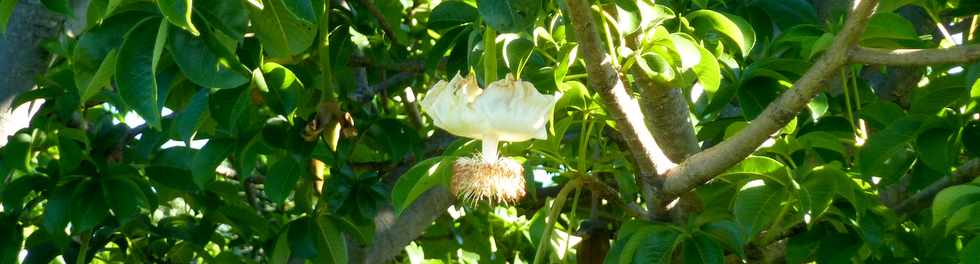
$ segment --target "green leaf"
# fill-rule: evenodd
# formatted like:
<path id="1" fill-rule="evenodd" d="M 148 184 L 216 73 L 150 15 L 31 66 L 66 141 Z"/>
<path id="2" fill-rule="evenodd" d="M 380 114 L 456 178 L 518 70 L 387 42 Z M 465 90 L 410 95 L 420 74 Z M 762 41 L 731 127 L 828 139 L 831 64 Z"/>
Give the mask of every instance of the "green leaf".
<path id="1" fill-rule="evenodd" d="M 685 240 L 683 248 L 684 263 L 711 263 L 718 264 L 725 263 L 724 251 L 719 244 L 709 237 L 704 235 L 696 234 L 690 238 Z"/>
<path id="2" fill-rule="evenodd" d="M 169 22 L 189 32 L 195 36 L 201 35 L 192 22 L 192 0 L 158 0 L 157 3 L 160 11 Z"/>
<path id="3" fill-rule="evenodd" d="M 961 264 L 980 264 L 980 237 L 975 237 L 967 243 L 960 251 L 960 256 Z"/>
<path id="4" fill-rule="evenodd" d="M 289 240 L 287 235 L 288 233 L 288 229 L 281 233 L 277 239 L 275 244 L 270 258 L 269 263 L 276 264 L 285 264 L 289 263 L 290 251 L 291 251 L 290 246 Z"/>
<path id="5" fill-rule="evenodd" d="M 504 60 L 511 72 L 516 74 L 523 73 L 524 65 L 526 64 L 532 53 L 534 48 L 534 43 L 530 40 L 518 37 L 509 40 L 505 42 L 503 47 L 505 51 L 504 56 Z M 521 76 L 515 76 L 515 78 L 521 78 Z"/>
<path id="6" fill-rule="evenodd" d="M 745 256 L 744 250 L 745 246 L 748 242 L 737 223 L 730 220 L 722 220 L 706 224 L 701 227 L 703 232 L 724 245 L 729 250 L 733 252 L 737 255 L 743 257 Z"/>
<path id="7" fill-rule="evenodd" d="M 327 215 L 322 215 L 316 218 L 316 224 L 317 238 L 315 239 L 318 252 L 318 257 L 313 261 L 316 263 L 348 263 L 347 246 L 346 239 L 341 231 L 337 226 L 333 218 Z"/>
<path id="8" fill-rule="evenodd" d="M 673 50 L 679 57 L 679 61 L 675 60 L 673 65 L 682 72 L 686 72 L 699 64 L 702 60 L 700 56 L 700 47 L 693 38 L 686 34 L 680 33 L 675 33 L 668 35 L 668 38 L 673 45 Z"/>
<path id="9" fill-rule="evenodd" d="M 59 157 L 59 167 L 63 176 L 79 167 L 83 158 L 84 153 L 82 148 L 78 142 L 70 138 L 63 133 L 59 133 L 58 143 Z"/>
<path id="10" fill-rule="evenodd" d="M 965 124 L 962 134 L 961 138 L 962 144 L 965 148 L 966 152 L 975 157 L 980 156 L 980 121 L 974 120 Z"/>
<path id="11" fill-rule="evenodd" d="M 58 234 L 63 233 L 66 226 L 70 218 L 72 195 L 75 185 L 70 183 L 60 184 L 53 189 L 44 208 L 43 220 L 41 226 L 50 234 Z"/>
<path id="12" fill-rule="evenodd" d="M 894 103 L 883 100 L 879 100 L 876 102 L 868 105 L 862 108 L 861 113 L 860 113 L 862 117 L 871 121 L 873 125 L 883 128 L 889 125 L 893 122 L 906 116 L 905 112 L 903 111 L 901 107 Z"/>
<path id="13" fill-rule="evenodd" d="M 975 231 L 980 227 L 980 223 L 977 223 L 976 219 L 980 216 L 980 203 L 973 203 L 956 210 L 949 218 L 946 225 L 946 231 L 947 235 L 956 230 L 962 229 L 967 232 Z"/>
<path id="14" fill-rule="evenodd" d="M 925 2 L 921 0 L 882 0 L 879 4 L 876 12 L 881 13 L 888 12 L 892 12 L 904 6 L 923 2 Z"/>
<path id="15" fill-rule="evenodd" d="M 227 61 L 222 61 L 217 54 L 210 49 L 202 38 L 193 36 L 183 31 L 174 30 L 169 34 L 173 37 L 168 43 L 168 50 L 173 55 L 174 60 L 181 70 L 190 81 L 198 85 L 209 88 L 232 88 L 237 87 L 250 81 L 246 76 L 234 70 L 233 66 L 229 65 Z"/>
<path id="16" fill-rule="evenodd" d="M 396 214 L 399 214 L 405 209 L 412 205 L 417 198 L 423 193 L 440 184 L 447 185 L 449 181 L 453 158 L 440 156 L 418 162 L 399 177 L 392 191 L 392 203 L 395 208 Z"/>
<path id="17" fill-rule="evenodd" d="M 307 216 L 294 220 L 289 223 L 287 238 L 288 236 L 289 247 L 293 256 L 307 259 L 315 257 L 318 255 L 315 239 L 318 233 L 317 223 L 311 217 Z"/>
<path id="18" fill-rule="evenodd" d="M 745 232 L 744 234 L 750 239 L 767 227 L 776 216 L 782 207 L 782 202 L 786 197 L 786 192 L 783 187 L 765 184 L 761 181 L 755 181 L 749 183 L 736 194 L 733 211 L 736 220 Z"/>
<path id="19" fill-rule="evenodd" d="M 832 44 L 834 39 L 833 35 L 829 33 L 825 33 L 814 41 L 807 58 L 809 60 L 813 59 L 819 53 L 824 51 L 829 48 Z"/>
<path id="20" fill-rule="evenodd" d="M 0 0 L 0 33 L 5 33 L 8 27 L 8 23 L 11 16 L 18 1 L 19 0 Z"/>
<path id="21" fill-rule="evenodd" d="M 447 31 L 438 39 L 433 47 L 428 50 L 428 54 L 426 56 L 425 67 L 427 72 L 434 73 L 443 59 L 446 57 L 446 53 L 456 46 L 457 42 L 465 45 L 465 41 L 459 41 L 469 35 L 472 27 L 456 27 Z M 452 2 L 443 2 L 447 4 Z M 447 68 L 451 65 L 447 64 Z M 446 73 L 450 73 L 448 69 Z"/>
<path id="22" fill-rule="evenodd" d="M 640 22 L 640 27 L 646 31 L 650 31 L 650 29 L 660 26 L 664 21 L 676 18 L 675 12 L 668 7 L 663 5 L 659 5 L 650 0 L 643 0 L 639 1 L 636 1 L 637 7 L 639 8 L 641 21 Z"/>
<path id="23" fill-rule="evenodd" d="M 0 243 L 0 262 L 7 263 L 19 263 L 19 253 L 21 249 L 23 238 L 24 227 L 18 224 L 18 217 L 9 213 L 2 213 L 0 216 L 0 241 L 4 241 L 4 243 Z"/>
<path id="24" fill-rule="evenodd" d="M 934 226 L 942 222 L 942 220 L 948 218 L 955 212 L 961 208 L 974 203 L 980 200 L 980 186 L 970 185 L 958 185 L 944 189 L 937 194 L 933 202 L 932 211 L 933 218 L 932 222 Z"/>
<path id="25" fill-rule="evenodd" d="M 969 90 L 957 81 L 959 78 L 942 78 L 938 80 L 934 80 L 928 85 L 921 89 L 914 89 L 910 113 L 915 114 L 935 114 L 959 99 L 968 97 Z"/>
<path id="26" fill-rule="evenodd" d="M 836 166 L 818 166 L 811 170 L 800 184 L 801 186 L 800 197 L 801 209 L 810 215 L 811 219 L 815 219 L 824 213 L 830 207 L 831 203 L 838 192 L 837 185 L 841 178 L 847 178 L 846 174 Z"/>
<path id="27" fill-rule="evenodd" d="M 315 24 L 300 19 L 290 14 L 282 0 L 268 0 L 263 2 L 265 8 L 259 9 L 253 6 L 249 5 L 249 10 L 251 14 L 253 28 L 264 49 L 270 56 L 279 58 L 288 57 L 301 53 L 308 49 L 312 44 L 315 38 L 317 30 Z"/>
<path id="28" fill-rule="evenodd" d="M 400 25 L 404 19 L 405 9 L 407 7 L 411 7 L 411 2 L 406 2 L 399 0 L 374 0 L 375 4 L 380 11 L 386 22 L 391 26 L 394 36 L 389 36 L 401 45 L 409 45 L 409 40 L 407 35 Z M 409 6 L 402 5 L 404 3 L 409 4 Z"/>
<path id="29" fill-rule="evenodd" d="M 204 119 L 202 119 L 208 109 L 208 101 L 209 93 L 208 89 L 200 89 L 190 100 L 190 102 L 184 110 L 176 114 L 173 129 L 177 139 L 186 142 L 190 141 L 197 129 Z"/>
<path id="30" fill-rule="evenodd" d="M 477 21 L 479 15 L 476 8 L 462 1 L 443 1 L 433 9 L 429 17 L 427 25 L 430 29 L 437 30 L 443 30 L 452 28 Z M 443 39 L 447 36 L 443 35 Z"/>
<path id="31" fill-rule="evenodd" d="M 205 1 L 199 0 L 194 2 L 194 11 L 206 20 L 208 24 L 215 27 L 226 36 L 236 40 L 241 40 L 245 33 L 249 22 L 249 13 L 243 4 L 243 1 Z"/>
<path id="32" fill-rule="evenodd" d="M 221 163 L 229 155 L 236 145 L 236 142 L 226 139 L 216 139 L 212 138 L 206 145 L 197 152 L 193 159 L 191 167 L 193 181 L 198 188 L 203 189 L 210 183 L 215 180 L 215 170 Z"/>
<path id="33" fill-rule="evenodd" d="M 102 222 L 106 217 L 109 209 L 103 196 L 103 191 L 98 184 L 93 180 L 87 179 L 77 186 L 74 191 L 72 196 L 71 217 L 71 221 L 73 229 L 81 231 L 86 231 L 91 229 Z"/>
<path id="34" fill-rule="evenodd" d="M 306 22 L 313 24 L 317 23 L 317 15 L 315 12 L 312 1 L 308 0 L 282 0 L 287 10 L 295 17 L 301 19 Z"/>
<path id="35" fill-rule="evenodd" d="M 639 30 L 642 21 L 642 17 L 640 9 L 636 1 L 620 0 L 615 1 L 616 4 L 617 24 L 616 30 L 622 35 L 628 35 L 634 33 L 638 28 Z"/>
<path id="36" fill-rule="evenodd" d="M 291 119 L 300 101 L 304 95 L 303 85 L 294 73 L 284 66 L 271 62 L 267 62 L 262 67 L 262 71 L 270 94 L 266 98 L 267 104 L 277 113 Z"/>
<path id="37" fill-rule="evenodd" d="M 737 87 L 738 102 L 743 109 L 743 115 L 747 121 L 754 119 L 772 102 L 778 97 L 782 90 L 787 89 L 793 85 L 787 82 L 766 77 L 756 77 L 744 82 Z"/>
<path id="38" fill-rule="evenodd" d="M 876 12 L 870 19 L 868 23 L 867 28 L 861 36 L 861 42 L 877 39 L 918 40 L 918 33 L 917 33 L 914 25 L 909 21 L 900 15 L 895 13 L 881 12 Z"/>
<path id="39" fill-rule="evenodd" d="M 789 181 L 785 165 L 774 159 L 763 156 L 749 156 L 717 177 L 734 178 L 740 180 L 768 179 L 773 180 L 785 186 L 793 186 Z"/>
<path id="40" fill-rule="evenodd" d="M 18 169 L 27 172 L 33 171 L 31 150 L 34 140 L 31 134 L 20 132 L 22 133 L 17 133 L 9 137 L 7 143 L 3 148 L 3 160 L 8 169 Z"/>
<path id="41" fill-rule="evenodd" d="M 487 24 L 498 32 L 505 33 L 512 33 L 522 31 L 531 27 L 536 22 L 539 11 L 542 7 L 542 1 L 536 0 L 477 0 L 477 10 Z"/>
<path id="42" fill-rule="evenodd" d="M 155 59 L 152 52 L 147 51 L 153 51 L 160 20 L 156 18 L 148 18 L 137 24 L 126 35 L 117 59 L 118 65 L 126 65 L 126 67 L 116 67 L 114 76 L 117 86 L 117 91 L 125 103 L 144 119 L 149 126 L 156 129 L 161 129 L 160 107 L 158 105 L 158 91 L 156 75 L 152 67 Z"/>
<path id="43" fill-rule="evenodd" d="M 49 10 L 68 16 L 73 16 L 71 4 L 68 0 L 41 0 L 42 4 Z"/>
<path id="44" fill-rule="evenodd" d="M 84 89 L 79 91 L 81 102 L 86 102 L 105 88 L 111 84 L 113 74 L 116 70 L 117 54 L 116 50 L 111 50 L 105 57 L 95 73 L 87 84 L 83 86 L 76 86 L 81 89 Z"/>
<path id="45" fill-rule="evenodd" d="M 373 141 L 379 145 L 381 150 L 388 154 L 388 158 L 397 161 L 402 159 L 407 155 L 411 153 L 416 153 L 416 155 L 422 155 L 417 152 L 421 150 L 421 139 L 415 129 L 405 124 L 400 120 L 387 118 L 379 120 L 371 125 L 367 132 Z"/>
<path id="46" fill-rule="evenodd" d="M 734 43 L 743 57 L 748 56 L 755 44 L 756 38 L 755 33 L 750 24 L 742 18 L 736 16 L 705 9 L 692 12 L 686 16 L 695 29 L 697 34 L 703 38 L 709 33 L 713 32 L 717 32 L 725 36 Z"/>
<path id="47" fill-rule="evenodd" d="M 699 46 L 700 56 L 700 62 L 692 68 L 693 72 L 697 75 L 698 80 L 702 87 L 709 97 L 709 98 L 717 92 L 721 83 L 721 71 L 720 66 L 715 56 L 706 49 Z"/>
<path id="48" fill-rule="evenodd" d="M 908 143 L 914 139 L 926 125 L 926 117 L 915 115 L 905 117 L 897 120 L 883 130 L 872 135 L 861 149 L 859 164 L 860 171 L 869 177 L 874 176 L 887 178 L 895 175 L 875 175 L 884 167 L 897 161 L 893 159 L 899 152 L 904 150 L 908 147 Z"/>
<path id="49" fill-rule="evenodd" d="M 623 264 L 632 263 L 670 263 L 675 248 L 679 241 L 678 240 L 680 233 L 675 229 L 660 225 L 654 225 L 641 229 L 631 236 L 624 249 L 619 263 Z"/>
<path id="50" fill-rule="evenodd" d="M 288 156 L 286 156 L 281 158 L 271 165 L 266 175 L 265 192 L 271 201 L 277 203 L 283 203 L 293 189 L 301 173 L 302 173 L 300 164 L 296 160 Z"/>
<path id="51" fill-rule="evenodd" d="M 922 133 L 916 141 L 918 158 L 927 166 L 936 171 L 943 172 L 948 172 L 953 162 L 958 158 L 958 151 L 955 146 L 956 140 L 954 131 L 943 129 L 933 129 Z"/>
<path id="52" fill-rule="evenodd" d="M 828 112 L 829 108 L 829 101 L 827 95 L 824 93 L 820 93 L 812 100 L 806 105 L 810 111 L 811 115 L 811 119 L 814 121 L 818 120 Z"/>
<path id="53" fill-rule="evenodd" d="M 171 188 L 187 192 L 192 192 L 199 189 L 194 181 L 191 170 L 194 159 L 197 151 L 187 147 L 173 147 L 165 149 L 160 152 L 152 163 L 145 171 L 147 177 L 165 187 Z"/>
<path id="54" fill-rule="evenodd" d="M 101 181 L 104 198 L 109 204 L 109 208 L 111 208 L 114 215 L 119 219 L 120 223 L 125 223 L 140 212 L 139 207 L 148 207 L 149 202 L 139 186 L 131 180 L 120 176 L 116 176 L 100 180 Z"/>
<path id="55" fill-rule="evenodd" d="M 637 220 L 629 220 L 622 225 L 617 233 L 616 238 L 604 261 L 606 264 L 618 263 L 629 260 L 633 256 L 624 256 L 623 251 L 633 236 L 641 230 L 650 226 L 648 222 Z M 540 212 L 534 216 L 537 216 Z M 543 226 L 543 219 L 542 224 Z"/>
<path id="56" fill-rule="evenodd" d="M 820 20 L 818 18 L 816 10 L 807 0 L 759 0 L 751 2 L 751 5 L 759 7 L 766 13 L 780 29 L 788 29 L 799 24 L 818 24 Z"/>

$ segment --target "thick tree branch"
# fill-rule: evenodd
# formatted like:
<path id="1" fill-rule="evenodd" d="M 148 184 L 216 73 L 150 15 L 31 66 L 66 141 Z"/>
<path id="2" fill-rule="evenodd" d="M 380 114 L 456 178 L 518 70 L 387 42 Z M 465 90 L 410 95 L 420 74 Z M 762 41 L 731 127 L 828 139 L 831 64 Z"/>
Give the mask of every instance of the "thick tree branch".
<path id="1" fill-rule="evenodd" d="M 0 87 L 0 146 L 5 145 L 7 136 L 26 126 L 30 115 L 29 106 L 25 105 L 19 108 L 17 112 L 13 112 L 12 105 L 13 99 L 20 93 L 30 90 L 35 84 L 35 77 L 43 72 L 48 62 L 48 55 L 40 45 L 43 40 L 54 37 L 58 34 L 64 17 L 49 11 L 37 0 L 20 0 L 16 5 L 8 21 L 6 32 L 0 35 L 0 63 Z"/>
<path id="2" fill-rule="evenodd" d="M 441 186 L 431 189 L 418 197 L 416 201 L 399 216 L 395 216 L 393 210 L 382 210 L 375 219 L 376 231 L 371 247 L 359 258 L 351 258 L 364 260 L 350 263 L 386 263 L 402 252 L 403 248 L 422 234 L 433 222 L 437 217 L 446 212 L 452 201 L 449 190 Z"/>
<path id="3" fill-rule="evenodd" d="M 822 88 L 822 81 L 833 75 L 841 66 L 846 65 L 850 48 L 855 46 L 877 4 L 877 0 L 865 0 L 859 2 L 849 15 L 842 30 L 837 36 L 829 50 L 794 84 L 794 89 L 786 91 L 775 101 L 768 105 L 766 109 L 745 128 L 733 137 L 711 148 L 694 155 L 667 173 L 663 190 L 673 196 L 690 190 L 698 185 L 707 181 L 745 158 L 767 139 L 793 119 Z"/>
<path id="4" fill-rule="evenodd" d="M 944 49 L 904 49 L 890 50 L 860 47 L 856 47 L 851 51 L 850 60 L 851 63 L 901 66 L 920 66 L 942 64 L 956 64 L 972 62 L 980 59 L 980 44 L 973 44 Z"/>
<path id="5" fill-rule="evenodd" d="M 968 161 L 956 169 L 954 173 L 935 182 L 919 191 L 914 195 L 905 200 L 895 207 L 895 211 L 903 213 L 907 213 L 916 211 L 927 206 L 937 193 L 946 188 L 951 186 L 965 183 L 980 175 L 980 158 L 976 158 Z"/>
<path id="6" fill-rule="evenodd" d="M 690 110 L 682 90 L 659 85 L 637 69 L 633 71 L 636 79 L 636 86 L 640 89 L 643 114 L 646 116 L 647 125 L 652 132 L 657 144 L 671 161 L 681 162 L 689 156 L 700 151 L 697 138 L 692 124 L 689 117 Z"/>
<path id="7" fill-rule="evenodd" d="M 665 155 L 657 145 L 646 125 L 638 103 L 629 93 L 624 86 L 624 82 L 611 64 L 609 55 L 602 49 L 600 40 L 595 27 L 589 4 L 582 0 L 568 0 L 567 4 L 571 21 L 579 42 L 579 49 L 584 58 L 590 86 L 599 92 L 609 114 L 616 122 L 616 128 L 626 141 L 631 155 L 637 164 L 637 173 L 640 185 L 644 186 L 648 209 L 657 208 L 652 189 L 659 173 L 658 169 L 665 170 L 675 165 Z"/>

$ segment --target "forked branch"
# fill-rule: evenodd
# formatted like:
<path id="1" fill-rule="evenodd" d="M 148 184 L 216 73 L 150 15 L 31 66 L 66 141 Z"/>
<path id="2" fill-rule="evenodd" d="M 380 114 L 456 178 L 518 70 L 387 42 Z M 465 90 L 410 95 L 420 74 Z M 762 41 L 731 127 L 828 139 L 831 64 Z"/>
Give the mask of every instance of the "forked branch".
<path id="1" fill-rule="evenodd" d="M 794 84 L 794 88 L 785 92 L 775 101 L 769 104 L 766 109 L 745 128 L 731 138 L 713 147 L 692 156 L 671 170 L 665 175 L 663 191 L 671 195 L 676 195 L 686 192 L 707 181 L 745 158 L 773 134 L 782 128 L 798 114 L 806 105 L 825 85 L 821 84 L 848 62 L 848 53 L 856 44 L 877 4 L 876 0 L 858 0 L 856 6 L 850 13 L 842 29 L 827 52 Z"/>

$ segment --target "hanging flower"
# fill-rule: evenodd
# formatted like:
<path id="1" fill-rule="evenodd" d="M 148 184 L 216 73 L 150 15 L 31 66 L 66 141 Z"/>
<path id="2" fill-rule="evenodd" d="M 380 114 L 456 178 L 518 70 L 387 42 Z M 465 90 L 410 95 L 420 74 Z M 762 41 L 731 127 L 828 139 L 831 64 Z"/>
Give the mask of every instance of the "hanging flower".
<path id="1" fill-rule="evenodd" d="M 546 125 L 552 114 L 559 95 L 542 95 L 531 83 L 515 79 L 510 73 L 505 79 L 493 82 L 485 90 L 480 88 L 472 74 L 465 79 L 457 74 L 450 82 L 440 81 L 430 89 L 421 103 L 423 109 L 432 119 L 435 125 L 454 135 L 482 140 L 482 153 L 474 158 L 465 157 L 458 159 L 454 165 L 454 175 L 451 189 L 454 194 L 464 200 L 474 202 L 482 200 L 507 203 L 519 201 L 525 194 L 525 185 L 522 166 L 512 159 L 499 157 L 497 147 L 499 141 L 518 142 L 533 139 L 547 139 Z"/>

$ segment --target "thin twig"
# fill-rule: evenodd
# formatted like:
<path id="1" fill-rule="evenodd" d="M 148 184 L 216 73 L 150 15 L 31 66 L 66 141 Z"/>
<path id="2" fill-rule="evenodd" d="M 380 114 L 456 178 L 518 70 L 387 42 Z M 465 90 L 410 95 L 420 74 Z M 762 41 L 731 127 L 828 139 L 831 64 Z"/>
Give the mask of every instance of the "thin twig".
<path id="1" fill-rule="evenodd" d="M 382 29 L 385 33 L 387 35 L 393 40 L 397 39 L 392 27 L 386 20 L 383 14 L 380 10 L 374 3 L 374 1 L 370 0 L 360 0 L 359 2 L 366 7 L 371 14 L 377 19 Z"/>
<path id="2" fill-rule="evenodd" d="M 858 47 L 854 48 L 851 52 L 850 59 L 850 63 L 900 66 L 921 66 L 941 64 L 958 64 L 972 62 L 980 59 L 980 44 L 974 44 L 942 49 L 902 49 L 892 50 Z"/>
<path id="3" fill-rule="evenodd" d="M 968 161 L 956 169 L 956 171 L 947 177 L 945 177 L 922 189 L 914 195 L 903 201 L 899 205 L 895 207 L 895 211 L 903 213 L 908 213 L 917 211 L 922 208 L 926 207 L 935 195 L 942 190 L 951 186 L 968 182 L 980 174 L 980 158 L 976 158 Z"/>

